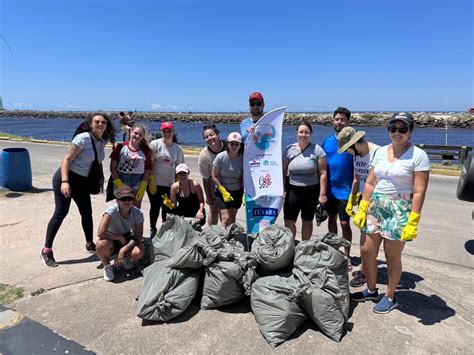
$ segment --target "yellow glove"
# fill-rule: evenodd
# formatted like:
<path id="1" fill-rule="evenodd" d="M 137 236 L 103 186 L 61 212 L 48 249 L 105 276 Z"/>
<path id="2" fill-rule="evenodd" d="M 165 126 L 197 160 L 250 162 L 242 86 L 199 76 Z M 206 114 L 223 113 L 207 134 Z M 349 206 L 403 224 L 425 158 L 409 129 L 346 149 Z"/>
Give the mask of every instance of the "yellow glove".
<path id="1" fill-rule="evenodd" d="M 245 205 L 245 193 L 242 197 L 242 205 Z"/>
<path id="2" fill-rule="evenodd" d="M 409 241 L 415 239 L 417 236 L 417 227 L 421 217 L 421 215 L 417 213 L 413 212 L 411 212 L 408 218 L 408 220 L 407 224 L 403 230 L 402 229 L 401 241 Z"/>
<path id="3" fill-rule="evenodd" d="M 114 178 L 113 182 L 120 190 L 124 189 L 126 187 L 122 180 L 119 178 L 115 179 Z"/>
<path id="4" fill-rule="evenodd" d="M 222 185 L 218 187 L 219 192 L 221 193 L 224 200 L 224 202 L 232 202 L 234 200 L 230 193 L 229 193 L 223 185 Z"/>
<path id="5" fill-rule="evenodd" d="M 135 197 L 136 200 L 139 201 L 143 199 L 147 186 L 147 182 L 142 180 L 140 183 L 139 188 Z"/>
<path id="6" fill-rule="evenodd" d="M 176 208 L 176 206 L 169 198 L 166 194 L 161 196 L 163 199 L 163 204 L 171 210 Z"/>
<path id="7" fill-rule="evenodd" d="M 367 213 L 368 211 L 370 202 L 368 201 L 362 200 L 359 205 L 359 206 L 358 210 L 353 219 L 353 223 L 360 229 L 364 228 L 366 224 Z"/>
<path id="8" fill-rule="evenodd" d="M 155 195 L 157 191 L 157 189 L 155 181 L 155 177 L 154 175 L 150 175 L 149 178 L 149 182 L 148 186 L 149 192 L 153 195 Z"/>
<path id="9" fill-rule="evenodd" d="M 357 192 L 354 197 L 354 194 L 353 197 L 352 204 L 354 205 L 358 205 L 362 197 L 361 193 L 359 192 Z"/>
<path id="10" fill-rule="evenodd" d="M 354 195 L 355 194 L 350 194 L 349 197 L 348 202 L 345 209 L 346 213 L 351 217 L 355 217 L 355 213 L 353 211 L 353 206 L 358 204 L 359 201 L 361 196 L 359 191 Z"/>

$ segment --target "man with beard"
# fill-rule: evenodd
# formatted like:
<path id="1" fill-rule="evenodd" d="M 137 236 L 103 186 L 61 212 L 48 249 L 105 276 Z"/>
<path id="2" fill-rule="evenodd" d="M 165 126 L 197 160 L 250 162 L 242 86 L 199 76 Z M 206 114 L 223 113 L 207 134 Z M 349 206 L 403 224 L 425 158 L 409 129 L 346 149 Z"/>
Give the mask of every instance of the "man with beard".
<path id="1" fill-rule="evenodd" d="M 322 149 L 326 152 L 328 181 L 327 192 L 327 196 L 328 200 L 325 205 L 329 215 L 328 220 L 328 228 L 329 232 L 338 233 L 337 219 L 338 215 L 342 231 L 342 236 L 351 243 L 352 239 L 352 231 L 350 225 L 350 217 L 345 210 L 351 191 L 354 175 L 352 155 L 346 152 L 339 154 L 337 136 L 342 129 L 349 125 L 351 113 L 346 107 L 338 107 L 334 112 L 332 122 L 335 133 L 327 137 L 322 144 Z M 348 258 L 349 269 L 352 269 L 350 257 L 350 246 L 344 249 Z"/>
<path id="2" fill-rule="evenodd" d="M 254 126 L 259 119 L 263 116 L 264 106 L 264 100 L 263 95 L 259 92 L 255 92 L 250 95 L 249 100 L 250 111 L 251 117 L 248 117 L 243 120 L 240 125 L 240 129 L 241 135 L 243 139 L 243 144 L 247 141 L 249 134 L 253 132 Z"/>

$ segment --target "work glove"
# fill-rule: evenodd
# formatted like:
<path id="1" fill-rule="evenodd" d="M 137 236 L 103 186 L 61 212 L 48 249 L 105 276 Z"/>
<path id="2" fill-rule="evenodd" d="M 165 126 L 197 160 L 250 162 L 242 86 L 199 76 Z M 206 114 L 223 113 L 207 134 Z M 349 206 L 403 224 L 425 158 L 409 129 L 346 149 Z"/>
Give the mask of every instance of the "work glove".
<path id="1" fill-rule="evenodd" d="M 149 178 L 149 182 L 148 186 L 149 192 L 153 195 L 155 195 L 157 191 L 157 187 L 155 181 L 155 177 L 154 175 L 150 175 Z"/>
<path id="2" fill-rule="evenodd" d="M 408 220 L 407 224 L 403 230 L 402 229 L 401 241 L 409 241 L 415 239 L 417 236 L 417 227 L 421 217 L 421 215 L 417 213 L 413 212 L 411 212 L 408 218 Z"/>
<path id="3" fill-rule="evenodd" d="M 234 201 L 233 197 L 231 195 L 223 185 L 222 185 L 218 187 L 219 192 L 221 193 L 224 200 L 224 202 L 230 202 Z"/>
<path id="4" fill-rule="evenodd" d="M 140 183 L 139 188 L 136 194 L 135 199 L 138 201 L 142 200 L 144 196 L 147 186 L 147 182 L 142 180 Z"/>
<path id="5" fill-rule="evenodd" d="M 358 210 L 353 219 L 353 223 L 360 229 L 364 228 L 366 224 L 367 214 L 369 207 L 370 202 L 368 201 L 362 200 L 359 205 L 359 206 Z"/>
<path id="6" fill-rule="evenodd" d="M 357 194 L 350 194 L 349 197 L 348 202 L 345 208 L 346 213 L 351 217 L 355 217 L 355 213 L 353 211 L 353 207 L 354 205 L 358 205 L 361 195 L 360 192 L 355 193 Z"/>
<path id="7" fill-rule="evenodd" d="M 114 178 L 113 182 L 120 190 L 124 189 L 126 187 L 122 180 L 119 178 L 115 179 Z"/>
<path id="8" fill-rule="evenodd" d="M 176 208 L 176 205 L 171 201 L 167 195 L 167 194 L 161 196 L 163 199 L 163 204 L 171 210 Z"/>

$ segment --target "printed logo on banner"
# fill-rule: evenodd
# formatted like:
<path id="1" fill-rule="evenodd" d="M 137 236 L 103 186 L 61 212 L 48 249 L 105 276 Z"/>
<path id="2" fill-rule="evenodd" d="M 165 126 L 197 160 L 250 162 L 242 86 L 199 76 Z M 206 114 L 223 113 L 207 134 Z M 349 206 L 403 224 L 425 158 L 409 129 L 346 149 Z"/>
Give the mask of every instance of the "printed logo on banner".
<path id="1" fill-rule="evenodd" d="M 271 186 L 272 182 L 272 180 L 270 174 L 267 173 L 259 178 L 259 184 L 260 188 L 267 188 Z"/>
<path id="2" fill-rule="evenodd" d="M 253 159 L 249 161 L 249 166 L 252 167 L 260 167 L 261 164 L 260 161 L 261 160 Z"/>
<path id="3" fill-rule="evenodd" d="M 253 208 L 253 216 L 258 216 L 262 217 L 264 216 L 273 217 L 277 217 L 278 215 L 278 209 L 274 208 Z"/>
<path id="4" fill-rule="evenodd" d="M 260 125 L 257 125 L 255 129 L 254 135 L 255 139 L 255 146 L 262 150 L 272 150 L 277 144 L 276 133 L 276 129 L 270 124 L 264 124 Z"/>

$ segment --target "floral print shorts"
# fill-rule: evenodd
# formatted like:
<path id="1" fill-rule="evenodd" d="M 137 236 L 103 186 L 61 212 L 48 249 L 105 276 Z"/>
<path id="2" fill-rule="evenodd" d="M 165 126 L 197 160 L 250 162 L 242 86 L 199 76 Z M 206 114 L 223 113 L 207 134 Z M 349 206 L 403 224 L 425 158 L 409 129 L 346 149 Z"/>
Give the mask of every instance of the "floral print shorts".
<path id="1" fill-rule="evenodd" d="M 412 198 L 410 194 L 400 195 L 397 194 L 393 195 L 375 193 L 372 196 L 372 201 L 368 211 L 365 230 L 364 231 L 368 234 L 380 233 L 380 235 L 384 238 L 392 240 L 400 240 L 402 230 L 407 224 L 409 215 L 411 211 L 412 202 Z"/>

